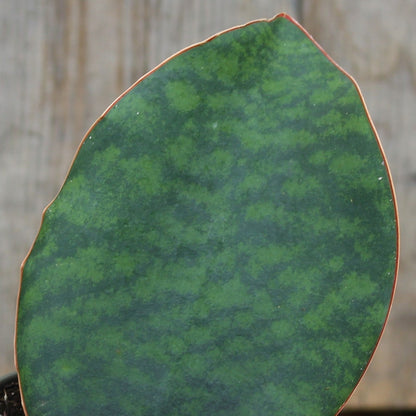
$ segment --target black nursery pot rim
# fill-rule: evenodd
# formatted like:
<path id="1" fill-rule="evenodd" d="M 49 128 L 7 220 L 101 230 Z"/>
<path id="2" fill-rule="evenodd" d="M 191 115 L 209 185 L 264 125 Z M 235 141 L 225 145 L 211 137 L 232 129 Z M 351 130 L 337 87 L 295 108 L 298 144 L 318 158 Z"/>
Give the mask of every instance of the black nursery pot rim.
<path id="1" fill-rule="evenodd" d="M 24 416 L 24 412 L 21 404 L 20 389 L 18 383 L 18 377 L 17 373 L 11 373 L 0 377 L 0 416 Z"/>
<path id="2" fill-rule="evenodd" d="M 0 377 L 0 389 L 2 390 L 7 384 L 18 381 L 18 378 L 17 373 L 10 373 L 6 375 Z"/>

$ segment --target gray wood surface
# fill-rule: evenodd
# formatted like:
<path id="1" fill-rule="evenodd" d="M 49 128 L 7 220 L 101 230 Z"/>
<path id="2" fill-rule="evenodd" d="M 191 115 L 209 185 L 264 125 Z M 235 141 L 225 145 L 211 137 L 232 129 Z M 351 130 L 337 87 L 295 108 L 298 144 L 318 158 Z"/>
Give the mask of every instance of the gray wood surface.
<path id="1" fill-rule="evenodd" d="M 13 371 L 13 341 L 15 306 L 19 280 L 19 267 L 37 233 L 43 208 L 55 195 L 64 179 L 78 145 L 88 128 L 115 98 L 144 73 L 177 51 L 229 27 L 255 19 L 270 17 L 284 10 L 298 19 L 336 61 L 356 78 L 360 85 L 389 160 L 398 196 L 402 229 L 402 253 L 398 287 L 390 319 L 371 366 L 353 396 L 350 406 L 416 406 L 416 335 L 415 331 L 416 317 L 416 251 L 415 247 L 416 225 L 413 215 L 416 210 L 416 141 L 413 136 L 416 128 L 416 30 L 413 22 L 416 15 L 416 3 L 412 0 L 209 0 L 38 0 L 1 0 L 0 7 L 0 312 L 0 375 Z"/>

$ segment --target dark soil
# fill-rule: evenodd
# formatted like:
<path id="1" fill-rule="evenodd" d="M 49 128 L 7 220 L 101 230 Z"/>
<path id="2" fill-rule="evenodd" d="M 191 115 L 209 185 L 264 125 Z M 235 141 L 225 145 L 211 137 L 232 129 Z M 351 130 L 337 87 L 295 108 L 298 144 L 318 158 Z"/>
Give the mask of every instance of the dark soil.
<path id="1" fill-rule="evenodd" d="M 21 404 L 20 392 L 18 382 L 17 375 L 11 375 L 3 380 L 1 387 L 0 396 L 0 416 L 24 416 L 24 413 Z"/>

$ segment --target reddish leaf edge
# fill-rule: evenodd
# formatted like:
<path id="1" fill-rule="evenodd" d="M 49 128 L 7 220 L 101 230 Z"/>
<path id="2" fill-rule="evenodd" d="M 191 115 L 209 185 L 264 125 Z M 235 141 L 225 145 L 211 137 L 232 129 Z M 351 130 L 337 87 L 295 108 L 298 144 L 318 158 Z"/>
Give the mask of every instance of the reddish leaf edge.
<path id="1" fill-rule="evenodd" d="M 23 272 L 26 262 L 31 253 L 40 231 L 47 210 L 52 205 L 62 189 L 65 182 L 82 146 L 94 128 L 108 113 L 118 102 L 141 82 L 168 62 L 174 58 L 194 48 L 207 43 L 220 36 L 226 33 L 249 26 L 256 23 L 273 21 L 278 18 L 285 18 L 300 29 L 314 44 L 327 59 L 342 73 L 352 82 L 359 96 L 381 153 L 388 178 L 391 192 L 395 215 L 396 231 L 396 261 L 394 278 L 390 300 L 385 320 L 378 339 L 374 347 L 366 366 L 352 391 L 338 410 L 335 416 L 340 414 L 349 400 L 356 390 L 367 371 L 378 347 L 385 330 L 391 311 L 394 297 L 396 290 L 400 256 L 400 227 L 398 205 L 390 167 L 379 136 L 372 119 L 360 88 L 356 80 L 333 59 L 305 28 L 295 19 L 287 13 L 282 12 L 269 19 L 263 18 L 253 20 L 241 25 L 237 25 L 227 29 L 220 31 L 200 42 L 194 43 L 178 51 L 160 63 L 142 76 L 112 102 L 90 127 L 81 141 L 75 153 L 62 183 L 58 191 L 52 200 L 47 204 L 42 213 L 39 227 L 35 238 L 20 267 L 20 279 L 16 305 L 15 324 L 14 351 L 14 361 L 17 372 L 23 410 L 26 416 L 30 416 L 27 411 L 24 400 L 24 395 L 21 384 L 17 354 L 17 333 L 18 315 Z"/>

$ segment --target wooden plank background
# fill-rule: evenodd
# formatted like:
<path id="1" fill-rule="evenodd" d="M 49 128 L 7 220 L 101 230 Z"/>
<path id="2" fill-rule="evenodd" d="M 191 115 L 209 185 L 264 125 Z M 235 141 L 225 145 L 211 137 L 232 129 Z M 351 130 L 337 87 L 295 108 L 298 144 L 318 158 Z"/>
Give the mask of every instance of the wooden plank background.
<path id="1" fill-rule="evenodd" d="M 272 17 L 279 12 L 286 11 L 300 21 L 334 59 L 358 80 L 389 159 L 398 198 L 402 230 L 402 252 L 398 286 L 391 315 L 380 345 L 369 369 L 353 396 L 349 407 L 416 407 L 416 224 L 414 216 L 416 209 L 416 28 L 416 1 L 409 0 L 173 0 L 1 0 L 0 7 L 0 321 L 0 375 L 13 371 L 13 340 L 15 307 L 19 278 L 19 266 L 35 237 L 43 208 L 55 195 L 64 178 L 78 144 L 89 127 L 113 100 L 140 76 L 176 51 L 226 28 L 255 19 Z"/>

